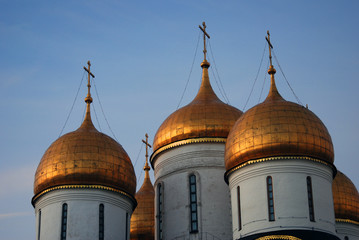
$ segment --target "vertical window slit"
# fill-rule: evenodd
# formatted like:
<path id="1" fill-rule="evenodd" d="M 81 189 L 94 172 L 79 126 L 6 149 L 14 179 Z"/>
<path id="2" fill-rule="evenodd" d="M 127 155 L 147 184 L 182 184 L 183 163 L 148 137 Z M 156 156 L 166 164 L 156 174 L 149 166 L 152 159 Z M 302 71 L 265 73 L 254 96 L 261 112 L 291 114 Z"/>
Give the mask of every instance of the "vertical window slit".
<path id="1" fill-rule="evenodd" d="M 308 176 L 307 179 L 307 187 L 308 199 L 309 215 L 310 221 L 315 221 L 314 214 L 314 208 L 313 199 L 312 184 L 311 177 Z"/>
<path id="2" fill-rule="evenodd" d="M 100 204 L 99 207 L 99 240 L 104 240 L 104 204 Z"/>
<path id="3" fill-rule="evenodd" d="M 161 240 L 163 239 L 163 221 L 162 217 L 163 211 L 163 188 L 161 183 L 159 183 L 157 187 L 158 198 L 158 202 L 157 222 L 157 229 L 158 239 Z"/>
<path id="4" fill-rule="evenodd" d="M 194 175 L 190 175 L 189 177 L 190 193 L 189 191 L 190 197 L 190 213 L 191 229 L 190 233 L 197 233 L 198 231 L 198 218 L 197 201 L 196 176 Z"/>
<path id="5" fill-rule="evenodd" d="M 61 238 L 59 239 L 63 240 L 66 240 L 67 228 L 67 222 L 68 210 L 68 206 L 65 202 L 62 206 L 62 213 L 61 230 Z"/>
<path id="6" fill-rule="evenodd" d="M 129 218 L 128 220 L 129 216 L 128 212 L 126 212 L 126 224 L 125 228 L 126 226 L 125 235 L 125 239 L 127 240 L 128 238 L 128 224 Z"/>
<path id="7" fill-rule="evenodd" d="M 241 187 L 237 186 L 237 200 L 238 216 L 238 231 L 241 230 L 241 211 L 240 196 L 240 188 Z"/>
<path id="8" fill-rule="evenodd" d="M 275 220 L 274 205 L 273 185 L 273 181 L 271 176 L 268 176 L 267 179 L 267 189 L 268 207 L 268 211 L 269 221 L 273 221 Z"/>
<path id="9" fill-rule="evenodd" d="M 41 230 L 41 210 L 40 208 L 38 215 L 38 240 L 40 240 Z"/>

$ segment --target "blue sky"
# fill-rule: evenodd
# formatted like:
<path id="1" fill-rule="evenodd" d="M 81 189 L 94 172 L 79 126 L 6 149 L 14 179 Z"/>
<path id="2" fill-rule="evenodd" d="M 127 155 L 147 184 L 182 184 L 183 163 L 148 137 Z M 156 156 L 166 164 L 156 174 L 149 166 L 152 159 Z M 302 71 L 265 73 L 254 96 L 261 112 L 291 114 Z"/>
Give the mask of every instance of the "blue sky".
<path id="1" fill-rule="evenodd" d="M 358 80 L 359 58 L 359 1 L 340 1 L 323 0 L 313 1 L 258 0 L 198 1 L 181 0 L 157 1 L 97 1 L 93 0 L 61 1 L 34 1 L 0 0 L 0 122 L 2 127 L 0 139 L 0 231 L 4 240 L 35 239 L 35 225 L 33 209 L 30 203 L 35 169 L 47 147 L 58 138 L 70 110 L 83 75 L 83 66 L 91 59 L 97 91 L 107 119 L 116 137 L 126 150 L 134 163 L 140 153 L 135 169 L 141 186 L 143 177 L 140 173 L 144 163 L 144 148 L 140 151 L 145 132 L 149 134 L 151 143 L 158 128 L 168 115 L 175 111 L 185 87 L 192 65 L 199 36 L 198 25 L 206 21 L 213 55 L 208 53 L 213 71 L 217 69 L 230 104 L 242 110 L 248 97 L 261 61 L 265 44 L 266 31 L 270 30 L 275 53 L 282 69 L 296 94 L 326 125 L 332 137 L 335 149 L 335 165 L 348 176 L 359 187 L 358 161 L 359 135 Z M 190 102 L 198 89 L 201 77 L 202 43 L 200 38 L 192 73 L 181 106 Z M 86 84 L 84 80 L 64 133 L 75 130 L 81 123 L 85 106 Z M 246 109 L 255 105 L 268 93 L 269 77 L 265 79 L 268 51 L 267 51 L 252 95 Z M 95 108 L 99 121 L 93 116 L 94 124 L 108 135 L 112 136 L 101 111 L 97 95 L 92 87 Z M 274 60 L 278 89 L 287 100 L 296 101 L 280 72 L 278 65 Z M 219 97 L 223 100 L 211 70 L 211 83 Z"/>

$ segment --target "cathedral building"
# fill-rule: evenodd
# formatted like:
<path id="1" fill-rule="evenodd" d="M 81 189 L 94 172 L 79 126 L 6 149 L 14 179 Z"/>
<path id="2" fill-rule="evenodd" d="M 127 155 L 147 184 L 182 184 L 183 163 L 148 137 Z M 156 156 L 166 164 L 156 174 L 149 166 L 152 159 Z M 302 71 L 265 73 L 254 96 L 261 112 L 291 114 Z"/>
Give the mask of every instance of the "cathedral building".
<path id="1" fill-rule="evenodd" d="M 108 136 L 97 131 L 91 121 L 90 106 L 92 101 L 90 89 L 91 70 L 88 62 L 88 94 L 85 100 L 87 107 L 85 119 L 77 130 L 61 136 L 48 148 L 40 162 L 35 175 L 33 204 L 36 215 L 37 239 L 100 240 L 239 240 L 310 240 L 314 239 L 333 240 L 359 240 L 359 194 L 353 183 L 335 167 L 333 145 L 330 134 L 321 120 L 308 108 L 286 100 L 280 95 L 275 82 L 275 70 L 271 58 L 272 43 L 268 32 L 267 38 L 269 50 L 271 86 L 266 100 L 243 113 L 234 107 L 224 103 L 217 97 L 211 86 L 208 71 L 210 64 L 206 58 L 206 40 L 209 36 L 203 22 L 204 58 L 202 64 L 202 81 L 198 93 L 189 104 L 175 111 L 160 125 L 151 146 L 146 133 L 146 151 L 145 178 L 142 186 L 136 194 L 136 178 L 130 158 L 120 144 Z M 149 176 L 148 147 L 153 147 L 153 152 L 149 160 L 154 172 L 155 180 L 153 186 Z"/>

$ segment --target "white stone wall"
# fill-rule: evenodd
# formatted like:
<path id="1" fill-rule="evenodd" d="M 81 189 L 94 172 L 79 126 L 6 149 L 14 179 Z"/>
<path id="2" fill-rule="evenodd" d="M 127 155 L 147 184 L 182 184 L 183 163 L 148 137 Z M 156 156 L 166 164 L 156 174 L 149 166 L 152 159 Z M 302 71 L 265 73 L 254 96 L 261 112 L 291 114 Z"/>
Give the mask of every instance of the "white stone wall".
<path id="1" fill-rule="evenodd" d="M 38 236 L 39 211 L 41 210 L 41 221 L 40 240 L 55 240 L 60 239 L 61 229 L 62 205 L 66 202 L 68 206 L 67 229 L 67 240 L 99 240 L 99 205 L 104 203 L 104 236 L 106 240 L 125 240 L 129 239 L 130 221 L 130 217 L 132 213 L 133 206 L 130 200 L 116 193 L 108 191 L 96 189 L 62 189 L 49 192 L 42 196 L 36 201 L 35 205 L 37 240 Z M 127 237 L 126 234 L 126 213 L 128 213 L 127 226 Z"/>
<path id="2" fill-rule="evenodd" d="M 359 225 L 353 224 L 352 223 L 336 222 L 336 224 L 337 236 L 342 240 L 346 240 L 345 238 L 346 236 L 348 240 L 359 240 Z"/>
<path id="3" fill-rule="evenodd" d="M 176 239 L 203 239 L 207 235 L 208 239 L 216 239 L 227 240 L 232 239 L 232 229 L 229 188 L 224 180 L 224 143 L 199 143 L 185 145 L 168 150 L 160 154 L 154 162 L 155 184 L 155 211 L 157 216 L 158 210 L 158 196 L 157 187 L 158 183 L 162 183 L 164 200 L 163 207 L 163 239 L 169 240 Z M 197 186 L 198 224 L 199 230 L 197 234 L 190 234 L 190 221 L 189 174 L 196 174 Z M 156 239 L 158 239 L 157 232 L 157 224 L 156 227 Z"/>
<path id="4" fill-rule="evenodd" d="M 231 193 L 231 197 L 233 221 L 233 238 L 236 239 L 254 234 L 265 232 L 293 229 L 311 230 L 312 229 L 329 233 L 335 235 L 335 226 L 334 211 L 332 193 L 332 169 L 326 165 L 307 160 L 297 160 L 290 159 L 286 160 L 275 160 L 258 163 L 246 166 L 232 173 L 229 177 L 229 185 Z M 272 176 L 274 200 L 275 221 L 269 221 L 268 212 L 267 188 L 266 181 L 267 176 Z M 314 212 L 315 221 L 311 222 L 309 218 L 309 212 L 307 188 L 307 176 L 311 177 L 312 185 Z M 237 186 L 240 186 L 240 193 L 242 229 L 238 232 L 238 217 Z"/>

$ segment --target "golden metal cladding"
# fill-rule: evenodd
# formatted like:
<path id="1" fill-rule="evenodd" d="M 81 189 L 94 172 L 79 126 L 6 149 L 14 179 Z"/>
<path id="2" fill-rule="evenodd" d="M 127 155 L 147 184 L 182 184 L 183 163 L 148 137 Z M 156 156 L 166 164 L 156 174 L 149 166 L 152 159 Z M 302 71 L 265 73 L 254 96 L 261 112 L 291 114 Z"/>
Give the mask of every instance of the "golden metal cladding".
<path id="1" fill-rule="evenodd" d="M 271 236 L 266 236 L 255 239 L 257 240 L 300 240 L 302 239 L 293 236 L 285 235 L 269 235 Z"/>
<path id="2" fill-rule="evenodd" d="M 64 135 L 55 141 L 47 150 L 43 156 L 39 164 L 35 175 L 34 190 L 35 196 L 45 190 L 56 186 L 69 185 L 101 185 L 117 189 L 134 196 L 136 189 L 136 178 L 130 158 L 120 144 L 108 136 L 96 130 L 91 120 L 90 111 L 90 103 L 87 103 L 87 108 L 85 120 L 77 130 Z"/>
<path id="3" fill-rule="evenodd" d="M 145 174 L 145 178 L 142 186 L 135 196 L 138 204 L 136 208 L 131 217 L 130 232 L 130 240 L 154 240 L 155 219 L 154 210 L 154 200 L 155 194 L 153 186 L 149 177 L 149 167 L 146 161 Z"/>
<path id="4" fill-rule="evenodd" d="M 201 64 L 202 70 L 202 82 L 199 91 L 193 101 L 187 105 L 179 109 L 173 113 L 162 123 L 155 136 L 153 146 L 154 153 L 155 151 L 162 147 L 177 141 L 194 138 L 226 138 L 235 121 L 241 116 L 242 112 L 239 110 L 229 105 L 224 103 L 217 97 L 212 88 L 209 80 L 208 71 L 210 64 L 205 60 Z M 150 160 L 153 161 L 153 155 Z"/>
<path id="5" fill-rule="evenodd" d="M 327 129 L 321 120 L 312 112 L 308 109 L 300 105 L 284 100 L 278 92 L 274 80 L 274 71 L 271 72 L 271 87 L 268 95 L 264 102 L 255 106 L 243 114 L 234 125 L 227 139 L 225 154 L 225 165 L 227 171 L 248 161 L 263 158 L 279 156 L 303 156 L 315 158 L 326 162 L 332 164 L 334 160 L 334 152 L 331 138 Z"/>
<path id="6" fill-rule="evenodd" d="M 359 225 L 359 194 L 355 186 L 349 178 L 345 175 L 342 172 L 338 171 L 336 177 L 334 178 L 332 187 L 333 193 L 334 205 L 335 215 L 336 221 L 343 222 L 348 222 L 353 223 Z"/>

